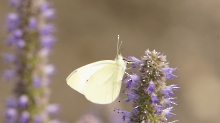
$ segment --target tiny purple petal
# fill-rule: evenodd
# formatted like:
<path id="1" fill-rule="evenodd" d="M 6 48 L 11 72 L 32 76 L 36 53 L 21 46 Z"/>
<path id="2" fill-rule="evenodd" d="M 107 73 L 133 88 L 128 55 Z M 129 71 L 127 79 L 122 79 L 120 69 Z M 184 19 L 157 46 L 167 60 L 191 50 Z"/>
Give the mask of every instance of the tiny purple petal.
<path id="1" fill-rule="evenodd" d="M 157 105 L 155 105 L 154 108 L 156 111 L 155 113 L 157 114 L 161 114 L 162 112 L 163 106 Z"/>
<path id="2" fill-rule="evenodd" d="M 132 66 L 132 68 L 136 68 L 136 67 L 140 62 L 140 60 L 133 56 L 129 56 L 128 58 L 127 56 L 127 60 L 133 61 Z"/>
<path id="3" fill-rule="evenodd" d="M 126 120 L 124 119 L 131 117 L 132 115 L 132 113 L 124 110 L 118 110 L 120 109 L 116 110 L 116 109 L 113 111 L 117 111 L 119 113 L 123 113 L 124 116 L 122 118 L 124 122 Z"/>
<path id="4" fill-rule="evenodd" d="M 168 108 L 167 108 L 163 110 L 163 114 L 168 118 L 170 118 L 174 115 L 177 115 L 171 112 L 173 108 L 174 107 L 170 107 Z"/>
<path id="5" fill-rule="evenodd" d="M 140 76 L 139 76 L 136 74 L 131 74 L 130 76 L 133 83 L 134 81 L 134 83 L 139 81 L 140 80 Z"/>
<path id="6" fill-rule="evenodd" d="M 151 95 L 151 99 L 152 103 L 158 103 L 159 100 L 158 99 L 157 95 L 153 93 Z"/>
<path id="7" fill-rule="evenodd" d="M 19 97 L 18 104 L 20 108 L 25 108 L 26 107 L 28 102 L 28 98 L 27 95 L 22 95 Z"/>
<path id="8" fill-rule="evenodd" d="M 127 84 L 126 88 L 130 88 L 131 86 L 132 81 L 130 77 L 130 75 L 126 75 L 123 79 L 122 82 L 126 84 Z"/>
<path id="9" fill-rule="evenodd" d="M 139 76 L 136 74 L 130 74 L 132 75 L 128 75 L 124 77 L 122 81 L 123 83 L 127 83 L 127 84 L 126 88 L 130 88 L 135 85 L 135 83 L 139 81 L 140 80 L 140 76 Z"/>
<path id="10" fill-rule="evenodd" d="M 172 80 L 173 78 L 174 77 L 178 77 L 173 74 L 171 73 L 177 70 L 177 68 L 162 68 L 161 70 L 166 76 L 166 78 Z"/>
<path id="11" fill-rule="evenodd" d="M 132 93 L 128 92 L 123 92 L 127 95 L 127 99 L 124 101 L 129 102 L 131 100 L 135 100 L 136 99 L 136 95 Z"/>
<path id="12" fill-rule="evenodd" d="M 162 94 L 163 94 L 167 97 L 171 97 L 173 94 L 173 90 L 171 89 L 174 89 L 170 86 L 167 86 L 165 87 L 161 90 Z"/>
<path id="13" fill-rule="evenodd" d="M 152 81 L 150 81 L 148 87 L 146 91 L 150 93 L 155 92 L 155 83 Z"/>
<path id="14" fill-rule="evenodd" d="M 29 120 L 30 116 L 29 112 L 25 111 L 24 110 L 21 114 L 21 116 L 19 120 L 20 122 L 18 123 L 29 123 Z"/>
<path id="15" fill-rule="evenodd" d="M 169 98 L 170 97 L 174 94 L 173 91 L 173 89 L 179 89 L 179 86 L 174 84 L 173 85 L 167 86 L 164 87 L 161 91 L 161 93 L 165 95 L 165 96 Z"/>

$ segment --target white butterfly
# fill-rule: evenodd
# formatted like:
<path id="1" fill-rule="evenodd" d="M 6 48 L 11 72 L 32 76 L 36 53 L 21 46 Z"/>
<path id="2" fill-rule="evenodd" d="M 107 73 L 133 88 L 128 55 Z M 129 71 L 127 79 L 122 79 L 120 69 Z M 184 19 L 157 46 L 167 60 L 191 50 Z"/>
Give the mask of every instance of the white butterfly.
<path id="1" fill-rule="evenodd" d="M 118 53 L 120 46 L 117 45 L 117 54 L 115 60 L 104 60 L 88 64 L 75 70 L 68 76 L 66 80 L 68 85 L 80 93 L 85 95 L 86 98 L 90 101 L 94 103 L 101 104 L 107 104 L 113 102 L 118 96 L 120 92 L 122 80 L 124 74 L 126 69 L 126 66 L 127 62 L 123 60 L 123 59 L 122 55 Z M 118 37 L 118 44 L 119 42 L 119 35 Z"/>

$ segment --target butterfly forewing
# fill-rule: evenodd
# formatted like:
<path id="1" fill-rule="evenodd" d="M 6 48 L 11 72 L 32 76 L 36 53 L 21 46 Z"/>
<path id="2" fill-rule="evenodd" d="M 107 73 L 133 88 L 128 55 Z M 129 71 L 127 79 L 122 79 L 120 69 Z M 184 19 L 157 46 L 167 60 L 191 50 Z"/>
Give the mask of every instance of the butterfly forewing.
<path id="1" fill-rule="evenodd" d="M 83 91 L 83 87 L 84 89 L 87 80 L 98 71 L 106 66 L 110 63 L 115 63 L 115 61 L 111 60 L 102 60 L 104 61 L 100 61 L 89 64 L 79 68 L 73 71 L 66 79 L 67 83 L 69 86 L 82 94 L 84 94 Z"/>
<path id="2" fill-rule="evenodd" d="M 100 69 L 89 78 L 85 85 L 84 91 L 84 95 L 85 95 L 87 99 L 94 103 L 103 104 L 107 104 L 113 102 L 118 96 L 120 92 L 121 85 L 121 81 L 124 74 L 124 69 L 121 68 L 115 60 L 113 63 L 109 63 L 109 64 Z"/>

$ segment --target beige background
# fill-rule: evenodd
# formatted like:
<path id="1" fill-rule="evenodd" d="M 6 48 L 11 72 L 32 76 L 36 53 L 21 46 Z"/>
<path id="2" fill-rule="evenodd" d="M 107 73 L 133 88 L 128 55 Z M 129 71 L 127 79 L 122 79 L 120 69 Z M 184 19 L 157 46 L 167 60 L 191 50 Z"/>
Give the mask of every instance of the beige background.
<path id="1" fill-rule="evenodd" d="M 56 65 L 57 69 L 55 76 L 53 77 L 51 102 L 59 103 L 61 106 L 61 112 L 58 117 L 70 123 L 74 123 L 81 118 L 88 119 L 94 123 L 102 122 L 103 123 L 119 123 L 122 115 L 118 115 L 112 111 L 114 107 L 123 109 L 130 110 L 131 104 L 121 103 L 116 102 L 125 98 L 122 93 L 115 103 L 108 105 L 99 105 L 93 104 L 86 100 L 83 95 L 78 93 L 67 86 L 65 79 L 70 72 L 81 66 L 95 61 L 107 59 L 114 59 L 116 52 L 117 35 L 119 34 L 120 38 L 123 42 L 123 56 L 133 55 L 140 58 L 146 49 L 156 50 L 166 54 L 171 67 L 179 67 L 179 70 L 174 73 L 180 77 L 172 81 L 168 81 L 168 84 L 177 83 L 181 86 L 181 91 L 177 93 L 179 106 L 176 106 L 174 112 L 179 115 L 170 120 L 180 119 L 180 123 L 220 123 L 220 71 L 219 67 L 220 59 L 219 53 L 220 49 L 220 0 L 54 0 L 54 6 L 57 12 L 56 23 L 58 41 L 53 49 L 50 61 Z M 3 29 L 3 21 L 6 13 L 12 10 L 6 4 L 7 0 L 0 0 L 0 40 L 0 53 L 8 51 L 8 48 L 3 44 L 5 33 Z M 4 104 L 3 100 L 10 94 L 13 84 L 0 82 L 0 122 L 2 122 L 3 110 Z M 0 60 L 0 71 L 6 68 Z M 96 121 L 98 116 L 100 121 Z M 83 116 L 91 113 L 92 115 Z"/>

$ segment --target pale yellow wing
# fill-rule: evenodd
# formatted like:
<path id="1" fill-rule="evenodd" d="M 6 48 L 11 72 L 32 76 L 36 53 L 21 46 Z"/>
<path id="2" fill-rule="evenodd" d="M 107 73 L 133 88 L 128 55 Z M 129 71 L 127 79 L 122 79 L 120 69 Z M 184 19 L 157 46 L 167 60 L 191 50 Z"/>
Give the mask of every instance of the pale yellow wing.
<path id="1" fill-rule="evenodd" d="M 118 96 L 120 92 L 121 86 L 121 81 L 123 77 L 125 71 L 121 68 L 123 67 L 121 66 L 115 61 L 115 62 L 109 64 L 99 70 L 89 78 L 85 85 L 84 92 L 84 94 L 88 100 L 94 103 L 101 104 L 107 104 L 113 102 Z"/>
<path id="2" fill-rule="evenodd" d="M 75 90 L 82 94 L 84 94 L 83 91 L 83 89 L 85 85 L 87 80 L 95 73 L 106 66 L 107 65 L 111 63 L 115 63 L 115 61 L 111 60 L 102 60 L 104 61 L 100 61 L 89 64 L 79 68 L 73 71 L 66 79 L 68 85 Z"/>

